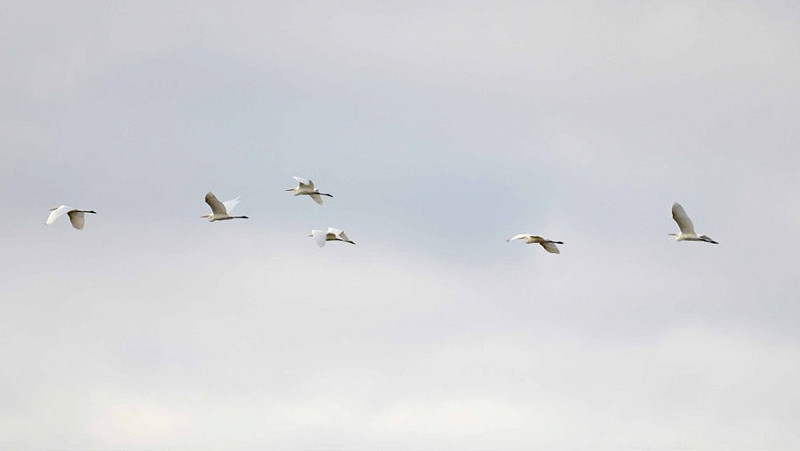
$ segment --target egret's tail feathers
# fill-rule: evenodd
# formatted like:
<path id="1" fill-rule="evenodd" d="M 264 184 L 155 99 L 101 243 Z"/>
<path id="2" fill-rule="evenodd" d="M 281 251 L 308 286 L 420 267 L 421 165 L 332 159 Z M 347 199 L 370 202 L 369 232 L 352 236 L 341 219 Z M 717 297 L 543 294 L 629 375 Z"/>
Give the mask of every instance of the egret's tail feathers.
<path id="1" fill-rule="evenodd" d="M 720 244 L 706 235 L 701 235 L 699 238 L 703 241 L 708 242 L 714 244 Z"/>

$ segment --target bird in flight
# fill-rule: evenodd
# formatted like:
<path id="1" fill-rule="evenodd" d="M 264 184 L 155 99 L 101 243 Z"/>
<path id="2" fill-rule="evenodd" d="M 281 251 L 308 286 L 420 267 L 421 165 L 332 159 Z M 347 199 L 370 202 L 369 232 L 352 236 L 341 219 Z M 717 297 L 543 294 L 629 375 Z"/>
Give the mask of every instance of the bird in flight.
<path id="1" fill-rule="evenodd" d="M 672 206 L 672 217 L 678 225 L 681 233 L 669 233 L 670 236 L 674 236 L 676 241 L 702 241 L 714 244 L 719 244 L 715 241 L 706 235 L 697 236 L 694 230 L 693 223 L 682 206 L 676 201 Z"/>
<path id="2" fill-rule="evenodd" d="M 550 240 L 543 238 L 543 237 L 530 234 L 519 234 L 505 241 L 509 242 L 520 239 L 524 239 L 526 244 L 540 244 L 547 252 L 557 254 L 561 254 L 556 244 L 564 244 L 563 242 Z"/>
<path id="3" fill-rule="evenodd" d="M 350 240 L 343 230 L 332 228 L 328 228 L 327 231 L 321 230 L 312 230 L 309 236 L 314 238 L 319 247 L 324 247 L 327 241 L 341 241 L 346 242 L 352 244 L 356 244 L 351 240 Z"/>
<path id="4" fill-rule="evenodd" d="M 298 183 L 299 186 L 285 189 L 285 191 L 293 192 L 295 196 L 303 195 L 307 195 L 313 199 L 317 204 L 322 205 L 323 203 L 321 196 L 325 196 L 333 198 L 332 194 L 318 192 L 320 191 L 315 188 L 313 181 L 311 180 L 296 176 L 292 176 Z"/>
<path id="5" fill-rule="evenodd" d="M 205 202 L 211 207 L 212 213 L 201 216 L 203 218 L 208 218 L 208 222 L 212 222 L 221 220 L 238 219 L 248 219 L 248 216 L 232 216 L 230 215 L 235 207 L 240 201 L 240 196 L 238 196 L 234 199 L 224 202 L 220 202 L 212 192 L 208 192 L 205 197 Z"/>
<path id="6" fill-rule="evenodd" d="M 50 213 L 45 224 L 50 225 L 55 221 L 66 213 L 68 216 L 72 225 L 75 229 L 82 230 L 84 227 L 85 218 L 84 217 L 84 213 L 96 214 L 96 211 L 86 210 L 78 210 L 65 205 L 61 205 L 50 209 Z"/>

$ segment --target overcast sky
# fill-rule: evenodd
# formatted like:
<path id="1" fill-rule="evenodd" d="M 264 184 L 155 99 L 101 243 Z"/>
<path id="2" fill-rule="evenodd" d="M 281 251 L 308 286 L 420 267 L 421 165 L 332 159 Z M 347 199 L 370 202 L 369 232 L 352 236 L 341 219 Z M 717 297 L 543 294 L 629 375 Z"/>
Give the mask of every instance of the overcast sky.
<path id="1" fill-rule="evenodd" d="M 0 12 L 0 185 L 7 215 L 0 225 L 0 448 L 322 448 L 741 447 L 800 447 L 800 28 L 800 4 L 793 2 L 179 2 L 11 2 Z M 699 230 L 721 244 L 674 242 L 670 205 L 681 201 Z M 222 201 L 242 195 L 237 211 L 251 219 L 208 223 L 203 197 L 211 189 Z M 45 227 L 48 209 L 61 204 L 96 210 L 80 232 L 65 219 Z M 336 196 L 321 207 L 285 192 L 296 174 Z M 561 256 L 505 239 L 526 232 L 564 241 Z M 356 243 L 317 247 L 307 233 L 327 226 L 343 228 Z"/>

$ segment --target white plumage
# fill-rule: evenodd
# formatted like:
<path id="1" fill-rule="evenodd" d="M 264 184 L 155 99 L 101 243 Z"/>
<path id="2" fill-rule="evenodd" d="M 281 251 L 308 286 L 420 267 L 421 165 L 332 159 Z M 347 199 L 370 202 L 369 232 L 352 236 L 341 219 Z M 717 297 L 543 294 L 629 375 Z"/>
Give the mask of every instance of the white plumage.
<path id="1" fill-rule="evenodd" d="M 96 211 L 86 210 L 78 210 L 66 205 L 61 205 L 61 206 L 52 208 L 45 224 L 50 225 L 63 215 L 67 214 L 73 227 L 76 229 L 81 230 L 84 228 L 85 220 L 84 214 L 87 213 L 96 214 Z"/>
<path id="2" fill-rule="evenodd" d="M 210 206 L 212 213 L 201 216 L 203 218 L 208 218 L 209 222 L 219 221 L 219 220 L 242 219 L 248 219 L 248 216 L 231 216 L 230 214 L 233 210 L 240 202 L 240 196 L 225 202 L 220 202 L 212 192 L 208 192 L 205 197 L 205 202 Z"/>
<path id="3" fill-rule="evenodd" d="M 319 192 L 315 187 L 313 181 L 311 180 L 296 176 L 292 177 L 298 182 L 298 186 L 285 189 L 287 191 L 293 192 L 295 196 L 306 195 L 313 199 L 317 204 L 322 205 L 323 203 L 321 196 L 325 196 L 333 198 L 331 194 Z"/>
<path id="4" fill-rule="evenodd" d="M 313 237 L 315 241 L 319 247 L 324 247 L 327 241 L 341 241 L 346 242 L 352 244 L 356 244 L 351 240 L 350 240 L 343 230 L 339 229 L 331 228 L 326 229 L 328 230 L 312 230 L 309 236 Z"/>
<path id="5" fill-rule="evenodd" d="M 526 244 L 540 244 L 547 252 L 556 254 L 560 254 L 559 248 L 555 244 L 564 244 L 563 242 L 550 240 L 535 235 L 529 234 L 519 234 L 507 240 L 508 242 L 520 239 L 524 239 Z"/>
<path id="6" fill-rule="evenodd" d="M 683 207 L 678 202 L 674 202 L 672 206 L 672 217 L 678 225 L 681 233 L 669 233 L 670 236 L 674 236 L 676 241 L 702 241 L 714 244 L 719 244 L 715 241 L 706 235 L 697 236 L 695 232 L 693 223 Z"/>

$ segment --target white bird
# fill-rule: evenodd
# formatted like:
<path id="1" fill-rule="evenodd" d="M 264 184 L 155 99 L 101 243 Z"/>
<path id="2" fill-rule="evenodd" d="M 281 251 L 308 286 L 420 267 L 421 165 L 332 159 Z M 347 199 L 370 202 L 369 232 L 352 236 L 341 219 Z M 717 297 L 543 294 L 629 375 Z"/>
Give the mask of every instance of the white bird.
<path id="1" fill-rule="evenodd" d="M 343 230 L 332 228 L 328 228 L 327 231 L 321 230 L 312 230 L 309 236 L 314 238 L 319 247 L 324 247 L 327 241 L 341 241 L 346 242 L 352 244 L 356 244 L 351 240 L 350 240 Z"/>
<path id="2" fill-rule="evenodd" d="M 507 242 L 520 239 L 524 239 L 526 244 L 540 244 L 547 252 L 557 254 L 561 254 L 556 244 L 565 244 L 560 241 L 554 241 L 543 238 L 540 236 L 529 234 L 519 234 L 507 240 Z"/>
<path id="3" fill-rule="evenodd" d="M 299 186 L 285 189 L 285 191 L 290 191 L 294 193 L 294 196 L 303 195 L 307 195 L 313 199 L 318 204 L 322 206 L 323 202 L 320 196 L 327 196 L 333 198 L 332 194 L 322 193 L 315 189 L 313 181 L 296 176 L 292 176 L 298 183 Z"/>
<path id="4" fill-rule="evenodd" d="M 248 216 L 230 216 L 230 214 L 238 203 L 240 203 L 240 196 L 238 196 L 234 199 L 224 202 L 220 202 L 212 192 L 208 192 L 205 197 L 205 202 L 211 207 L 212 213 L 201 216 L 203 218 L 208 218 L 209 222 L 220 221 L 218 220 L 240 219 L 248 219 Z"/>
<path id="5" fill-rule="evenodd" d="M 61 205 L 50 209 L 50 213 L 45 224 L 50 225 L 55 221 L 66 213 L 69 217 L 71 223 L 74 228 L 80 230 L 84 229 L 84 214 L 87 213 L 96 214 L 96 211 L 86 210 L 78 210 L 65 205 Z"/>
<path id="6" fill-rule="evenodd" d="M 672 217 L 679 226 L 681 233 L 678 234 L 674 233 L 669 233 L 670 236 L 674 236 L 676 241 L 702 241 L 717 244 L 719 243 L 705 235 L 696 236 L 693 224 L 691 220 L 684 209 L 679 203 L 675 202 L 672 206 Z"/>

